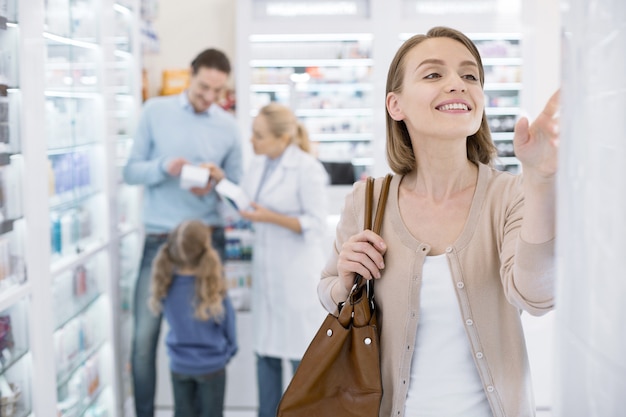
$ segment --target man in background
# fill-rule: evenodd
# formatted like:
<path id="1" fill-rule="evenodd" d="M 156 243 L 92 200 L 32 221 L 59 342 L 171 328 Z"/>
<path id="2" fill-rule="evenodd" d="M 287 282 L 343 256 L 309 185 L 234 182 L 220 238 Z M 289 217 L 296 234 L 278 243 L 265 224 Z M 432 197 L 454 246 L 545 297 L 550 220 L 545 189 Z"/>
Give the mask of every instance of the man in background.
<path id="1" fill-rule="evenodd" d="M 230 181 L 238 183 L 242 173 L 242 161 L 241 140 L 235 118 L 216 104 L 225 89 L 231 72 L 231 65 L 226 55 L 215 49 L 206 49 L 191 62 L 191 74 L 188 88 L 179 95 L 152 98 L 145 103 L 134 140 L 128 162 L 123 171 L 124 180 L 131 185 L 144 185 L 143 206 L 143 217 L 145 240 L 142 258 L 134 295 L 134 319 L 131 361 L 135 401 L 136 417 L 153 417 L 156 385 L 156 353 L 162 316 L 153 314 L 148 307 L 152 262 L 160 245 L 165 243 L 169 232 L 184 220 L 199 219 L 212 229 L 212 243 L 224 261 L 225 243 L 223 221 L 220 210 L 218 197 L 209 180 L 205 186 L 186 188 L 181 187 L 180 175 L 185 165 L 209 167 L 213 165 L 220 167 Z"/>

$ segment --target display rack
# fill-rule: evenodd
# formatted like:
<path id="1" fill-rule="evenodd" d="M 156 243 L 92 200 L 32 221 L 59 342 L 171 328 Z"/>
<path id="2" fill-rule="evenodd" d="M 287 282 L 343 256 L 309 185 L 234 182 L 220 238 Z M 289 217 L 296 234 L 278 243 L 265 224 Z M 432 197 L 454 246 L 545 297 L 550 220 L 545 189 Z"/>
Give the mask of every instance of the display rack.
<path id="1" fill-rule="evenodd" d="M 515 156 L 513 145 L 513 133 L 515 124 L 521 113 L 522 66 L 523 62 L 521 44 L 523 36 L 519 33 L 485 33 L 481 34 L 469 34 L 480 52 L 485 70 L 485 109 L 493 139 L 498 153 L 497 168 L 517 173 L 520 169 L 520 162 Z"/>
<path id="2" fill-rule="evenodd" d="M 118 408 L 115 403 L 116 381 L 110 367 L 103 364 L 117 362 L 114 348 L 111 280 L 112 270 L 111 234 L 107 227 L 114 220 L 108 204 L 111 194 L 107 186 L 110 173 L 110 157 L 104 133 L 108 121 L 103 117 L 106 109 L 105 72 L 106 52 L 102 46 L 105 35 L 103 31 L 105 13 L 97 14 L 98 7 L 105 7 L 94 0 L 78 1 L 57 0 L 47 2 L 44 12 L 44 37 L 46 41 L 45 83 L 49 197 L 51 248 L 51 283 L 54 319 L 53 328 L 57 414 L 63 416 L 106 413 L 112 413 Z"/>
<path id="3" fill-rule="evenodd" d="M 325 164 L 346 163 L 355 166 L 354 181 L 372 165 L 372 150 L 370 145 L 373 140 L 372 117 L 372 63 L 371 54 L 372 34 L 347 34 L 310 34 L 266 35 L 258 34 L 250 36 L 251 98 L 250 116 L 254 117 L 259 108 L 272 101 L 282 103 L 290 107 L 307 128 L 319 159 Z"/>
<path id="4" fill-rule="evenodd" d="M 372 172 L 376 161 L 373 144 L 377 135 L 374 118 L 375 110 L 374 101 L 375 93 L 372 23 L 368 16 L 369 0 L 347 2 L 353 5 L 309 2 L 288 2 L 239 0 L 237 7 L 237 62 L 243 63 L 236 69 L 238 118 L 243 132 L 249 132 L 252 120 L 260 108 L 271 101 L 280 102 L 292 108 L 309 133 L 316 154 L 329 170 L 333 184 L 344 184 Z M 336 175 L 338 165 L 344 175 Z M 322 9 L 331 7 L 332 13 Z M 246 161 L 249 153 L 244 154 Z"/>
<path id="5" fill-rule="evenodd" d="M 259 107 L 272 100 L 291 106 L 310 132 L 312 140 L 317 144 L 318 156 L 332 175 L 335 169 L 331 164 L 351 162 L 357 179 L 366 174 L 381 175 L 389 170 L 385 158 L 385 117 L 384 100 L 387 69 L 398 46 L 413 33 L 423 33 L 435 25 L 451 26 L 468 34 L 480 49 L 485 69 L 486 112 L 498 153 L 497 168 L 517 172 L 520 166 L 512 151 L 512 133 L 515 122 L 520 115 L 523 65 L 520 10 L 496 7 L 495 2 L 471 3 L 463 13 L 455 13 L 456 1 L 427 2 L 416 0 L 395 0 L 391 1 L 353 0 L 340 3 L 324 2 L 261 0 L 238 0 L 237 59 L 237 88 L 238 117 L 244 132 L 250 131 L 251 121 Z M 393 29 L 386 25 L 390 21 L 394 22 Z"/>
<path id="6" fill-rule="evenodd" d="M 139 24 L 140 17 L 139 2 L 135 0 L 115 0 L 112 5 L 112 19 L 114 23 L 108 34 L 114 41 L 109 47 L 109 57 L 114 58 L 107 63 L 107 86 L 106 90 L 108 129 L 107 143 L 114 161 L 113 170 L 109 187 L 116 196 L 116 205 L 112 208 L 115 219 L 111 222 L 112 234 L 111 248 L 115 255 L 112 274 L 116 278 L 113 284 L 113 305 L 116 310 L 115 321 L 116 356 L 118 360 L 115 368 L 116 379 L 120 381 L 118 394 L 121 406 L 125 410 L 132 399 L 132 387 L 129 362 L 130 358 L 132 327 L 132 294 L 138 271 L 139 260 L 143 239 L 143 230 L 140 223 L 141 187 L 125 184 L 122 177 L 122 172 L 131 149 L 138 116 L 141 106 L 141 90 Z"/>
<path id="7" fill-rule="evenodd" d="M 121 26 L 115 19 L 116 10 L 131 15 L 136 6 L 114 3 L 110 0 L 53 0 L 43 3 L 32 0 L 11 0 L 0 4 L 0 390 L 2 397 L 0 416 L 48 415 L 67 416 L 121 415 L 122 390 L 119 383 L 121 377 L 109 364 L 121 363 L 117 322 L 120 315 L 118 277 L 120 258 L 117 245 L 123 237 L 137 232 L 138 203 L 133 203 L 132 191 L 118 188 L 115 168 L 119 137 L 106 133 L 116 128 L 112 120 L 120 116 L 132 130 L 139 103 L 139 88 L 134 88 L 131 79 L 140 71 L 134 49 L 120 47 L 115 31 Z M 136 31 L 137 23 L 131 20 L 124 28 Z M 130 106 L 117 105 L 117 96 Z"/>
<path id="8" fill-rule="evenodd" d="M 20 31 L 20 23 L 15 3 L 9 2 L 0 6 L 0 416 L 28 416 L 32 409 L 31 386 L 31 369 L 32 365 L 29 332 L 28 297 L 31 292 L 31 283 L 27 280 L 25 264 L 25 229 L 21 180 L 23 176 L 24 158 L 20 141 L 21 86 L 19 61 Z"/>

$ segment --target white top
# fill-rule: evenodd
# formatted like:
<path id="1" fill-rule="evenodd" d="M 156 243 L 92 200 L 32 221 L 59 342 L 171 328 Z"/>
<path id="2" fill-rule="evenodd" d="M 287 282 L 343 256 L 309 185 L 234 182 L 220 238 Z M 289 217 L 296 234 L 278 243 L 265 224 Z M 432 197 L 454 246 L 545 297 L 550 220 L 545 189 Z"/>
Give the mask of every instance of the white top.
<path id="1" fill-rule="evenodd" d="M 446 254 L 435 256 L 428 256 L 424 262 L 420 298 L 420 315 L 411 367 L 410 383 L 405 406 L 405 416 L 410 417 L 489 417 L 493 416 L 474 362 L 461 317 Z"/>

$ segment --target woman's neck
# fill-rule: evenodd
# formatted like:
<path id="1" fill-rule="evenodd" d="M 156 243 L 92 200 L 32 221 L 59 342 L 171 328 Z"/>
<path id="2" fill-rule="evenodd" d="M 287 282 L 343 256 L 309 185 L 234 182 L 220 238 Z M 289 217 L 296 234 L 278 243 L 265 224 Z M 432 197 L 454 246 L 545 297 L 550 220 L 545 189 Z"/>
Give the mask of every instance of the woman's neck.
<path id="1" fill-rule="evenodd" d="M 478 173 L 478 166 L 465 158 L 461 161 L 455 161 L 454 158 L 422 158 L 418 161 L 416 170 L 408 175 L 407 187 L 418 194 L 432 199 L 436 201 L 447 199 L 476 185 Z"/>

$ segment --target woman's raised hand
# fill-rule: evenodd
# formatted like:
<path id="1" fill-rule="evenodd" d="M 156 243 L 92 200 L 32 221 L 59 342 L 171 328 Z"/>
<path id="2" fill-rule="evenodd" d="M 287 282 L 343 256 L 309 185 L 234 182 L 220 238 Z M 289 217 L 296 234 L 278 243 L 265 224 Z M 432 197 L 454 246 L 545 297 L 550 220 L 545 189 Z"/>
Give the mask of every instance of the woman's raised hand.
<path id="1" fill-rule="evenodd" d="M 559 130 L 559 121 L 558 112 L 560 107 L 559 100 L 560 91 L 558 89 L 550 98 L 542 111 L 532 124 L 529 125 L 528 119 L 524 117 L 516 123 L 514 136 L 514 144 L 515 154 L 522 164 L 524 175 L 534 175 L 540 178 L 548 179 L 555 176 L 558 164 Z"/>

